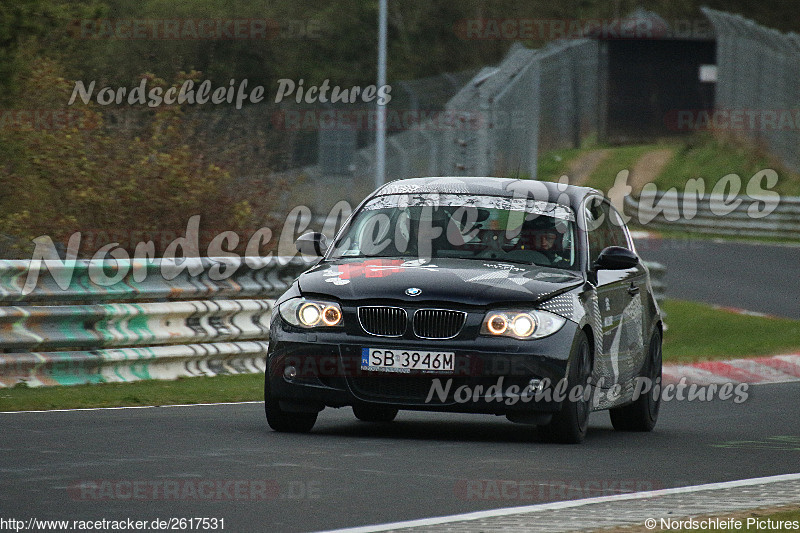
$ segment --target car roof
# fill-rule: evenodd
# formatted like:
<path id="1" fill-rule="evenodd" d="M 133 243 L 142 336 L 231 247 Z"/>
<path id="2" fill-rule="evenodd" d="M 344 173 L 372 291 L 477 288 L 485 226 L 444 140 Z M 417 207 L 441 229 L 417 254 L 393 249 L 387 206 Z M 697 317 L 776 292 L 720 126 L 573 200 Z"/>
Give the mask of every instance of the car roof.
<path id="1" fill-rule="evenodd" d="M 498 196 L 512 198 L 526 197 L 532 199 L 568 206 L 577 211 L 582 200 L 588 195 L 603 195 L 598 191 L 591 188 L 536 180 L 490 177 L 458 177 L 421 177 L 395 180 L 384 185 L 375 191 L 370 197 L 399 194 L 420 193 L 430 193 L 471 194 L 485 196 Z"/>

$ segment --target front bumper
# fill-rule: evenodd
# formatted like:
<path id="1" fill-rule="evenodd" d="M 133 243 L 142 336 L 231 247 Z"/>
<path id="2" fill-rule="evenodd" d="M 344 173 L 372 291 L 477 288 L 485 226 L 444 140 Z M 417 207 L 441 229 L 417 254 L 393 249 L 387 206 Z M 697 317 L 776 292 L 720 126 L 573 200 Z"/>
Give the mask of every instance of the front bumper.
<path id="1" fill-rule="evenodd" d="M 525 341 L 502 337 L 492 338 L 483 336 L 466 340 L 428 340 L 354 335 L 344 331 L 318 330 L 311 332 L 293 330 L 276 317 L 271 328 L 266 377 L 270 396 L 281 401 L 281 405 L 288 410 L 320 410 L 326 406 L 339 407 L 357 404 L 373 404 L 415 410 L 497 414 L 522 413 L 551 413 L 560 409 L 560 403 L 553 400 L 553 388 L 567 375 L 567 365 L 579 325 L 569 321 L 556 333 L 546 338 Z M 376 348 L 406 350 L 422 350 L 454 353 L 454 370 L 441 373 L 395 373 L 361 370 L 361 353 L 363 348 Z M 532 379 L 542 380 L 550 388 L 524 394 Z M 286 367 L 293 367 L 295 375 L 291 378 L 286 375 Z"/>

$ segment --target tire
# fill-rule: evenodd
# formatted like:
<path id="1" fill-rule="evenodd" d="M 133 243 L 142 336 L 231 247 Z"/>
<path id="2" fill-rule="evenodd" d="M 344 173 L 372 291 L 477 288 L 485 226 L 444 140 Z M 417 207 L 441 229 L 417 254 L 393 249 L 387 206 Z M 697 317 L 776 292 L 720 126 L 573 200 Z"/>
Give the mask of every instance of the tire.
<path id="1" fill-rule="evenodd" d="M 615 430 L 622 431 L 648 432 L 653 430 L 656 424 L 660 408 L 661 398 L 660 394 L 654 400 L 652 390 L 641 395 L 631 404 L 617 408 L 609 409 L 612 424 Z M 651 379 L 651 385 L 656 383 L 662 377 L 662 361 L 661 338 L 660 332 L 655 332 L 651 338 L 648 350 L 648 356 L 641 377 Z"/>
<path id="2" fill-rule="evenodd" d="M 265 412 L 268 425 L 274 430 L 278 432 L 297 433 L 308 433 L 314 426 L 318 416 L 318 412 L 308 413 L 289 412 L 281 409 L 278 399 L 273 398 L 270 394 L 268 377 L 265 380 Z"/>
<path id="3" fill-rule="evenodd" d="M 553 417 L 550 423 L 539 428 L 540 433 L 547 441 L 567 444 L 577 444 L 582 442 L 586 436 L 590 411 L 590 394 L 584 393 L 580 400 L 576 402 L 569 400 L 569 396 L 574 387 L 578 385 L 585 387 L 592 372 L 591 349 L 585 333 L 580 331 L 571 357 L 568 378 L 567 398 L 562 402 L 561 408 Z"/>
<path id="4" fill-rule="evenodd" d="M 387 423 L 394 420 L 398 413 L 398 409 L 394 408 L 379 406 L 368 406 L 359 404 L 353 406 L 353 410 L 354 414 L 358 420 L 366 422 L 382 422 Z"/>

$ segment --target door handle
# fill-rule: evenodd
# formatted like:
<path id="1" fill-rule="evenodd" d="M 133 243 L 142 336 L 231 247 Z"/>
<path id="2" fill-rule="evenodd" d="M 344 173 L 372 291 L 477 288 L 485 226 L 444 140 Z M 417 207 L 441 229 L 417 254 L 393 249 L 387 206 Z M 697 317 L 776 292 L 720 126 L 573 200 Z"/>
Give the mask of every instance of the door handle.
<path id="1" fill-rule="evenodd" d="M 631 296 L 638 294 L 640 290 L 639 286 L 636 285 L 632 283 L 631 284 L 628 288 L 627 291 Z"/>

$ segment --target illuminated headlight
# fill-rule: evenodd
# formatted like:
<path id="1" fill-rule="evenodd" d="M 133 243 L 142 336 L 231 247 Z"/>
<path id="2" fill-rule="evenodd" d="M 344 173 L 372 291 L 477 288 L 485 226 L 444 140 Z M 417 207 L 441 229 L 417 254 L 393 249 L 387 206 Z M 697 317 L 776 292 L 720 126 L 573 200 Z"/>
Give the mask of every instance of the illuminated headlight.
<path id="1" fill-rule="evenodd" d="M 332 327 L 341 325 L 342 321 L 342 312 L 338 303 L 313 300 L 309 300 L 304 298 L 294 298 L 282 303 L 279 307 L 279 312 L 282 318 L 292 325 L 306 328 L 323 327 Z"/>
<path id="2" fill-rule="evenodd" d="M 558 331 L 565 324 L 566 319 L 557 315 L 542 310 L 529 310 L 525 311 L 515 310 L 490 311 L 484 319 L 480 334 L 494 336 L 507 336 L 520 339 L 535 339 L 545 337 Z"/>

